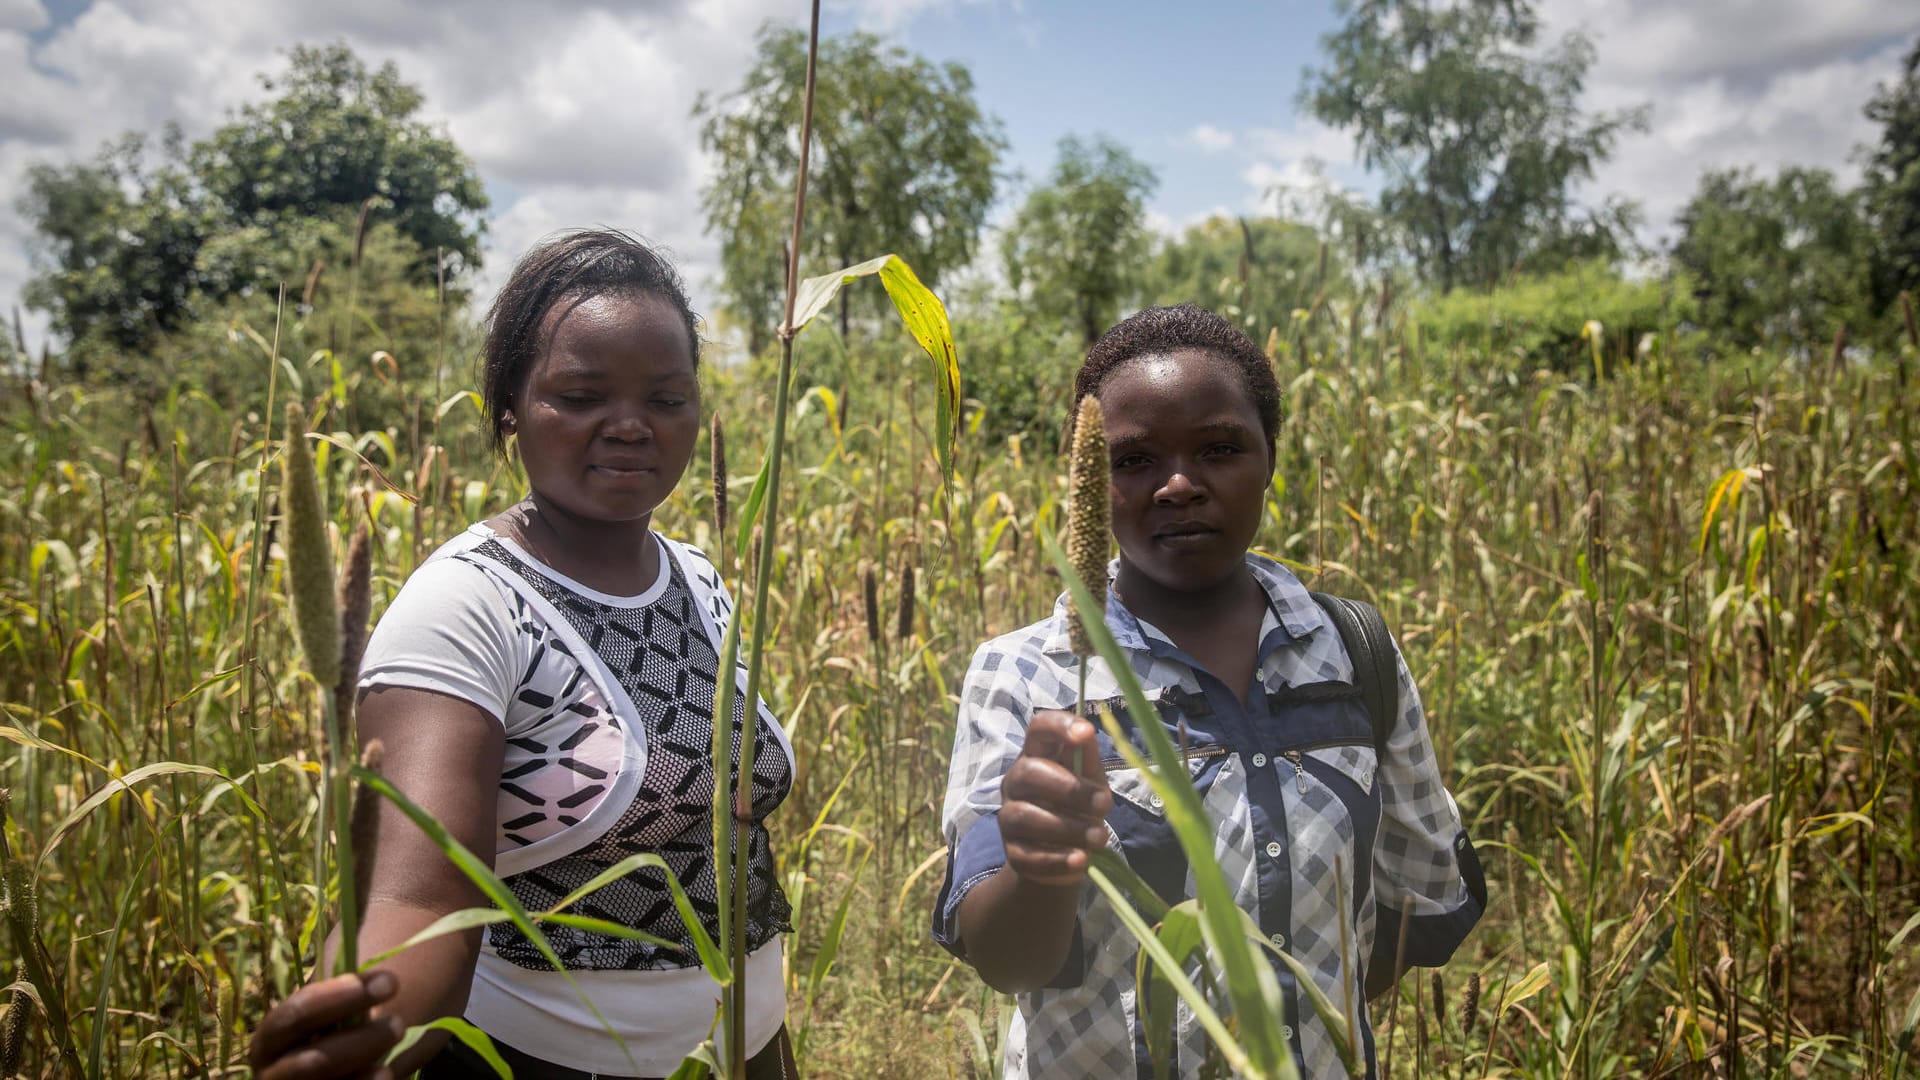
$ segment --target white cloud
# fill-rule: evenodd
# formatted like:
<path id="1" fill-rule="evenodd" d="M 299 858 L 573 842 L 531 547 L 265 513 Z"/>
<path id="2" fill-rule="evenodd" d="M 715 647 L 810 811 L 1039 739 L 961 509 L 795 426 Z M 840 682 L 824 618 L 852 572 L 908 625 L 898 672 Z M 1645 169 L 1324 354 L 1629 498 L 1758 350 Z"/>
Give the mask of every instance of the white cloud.
<path id="1" fill-rule="evenodd" d="M 1658 0 L 1544 0 L 1542 11 L 1547 39 L 1578 28 L 1593 37 L 1597 51 L 1583 103 L 1590 109 L 1616 109 L 1646 102 L 1652 107 L 1647 133 L 1625 135 L 1584 192 L 1591 197 L 1619 193 L 1642 202 L 1649 239 L 1667 239 L 1674 219 L 1706 170 L 1749 166 L 1764 174 L 1790 164 L 1826 167 L 1850 182 L 1858 177 L 1853 150 L 1877 134 L 1861 112 L 1879 82 L 1894 77 L 1901 57 L 1920 32 L 1920 5 L 1873 0 L 1702 0 L 1680 5 Z"/>
<path id="2" fill-rule="evenodd" d="M 1333 165 L 1351 165 L 1356 160 L 1352 138 L 1346 131 L 1330 127 L 1303 113 L 1297 116 L 1290 129 L 1256 128 L 1248 133 L 1248 143 L 1267 159 L 1285 163 L 1311 158 Z"/>
<path id="3" fill-rule="evenodd" d="M 1145 216 L 1145 223 L 1149 231 L 1161 237 L 1169 239 L 1180 237 L 1190 229 L 1216 217 L 1233 217 L 1237 211 L 1223 204 L 1215 204 L 1205 209 L 1188 212 L 1177 217 L 1155 210 L 1148 210 Z"/>
<path id="4" fill-rule="evenodd" d="M 1190 130 L 1185 137 L 1184 142 L 1212 155 L 1234 147 L 1235 139 L 1233 133 L 1221 129 L 1211 124 L 1202 123 Z"/>
<path id="5" fill-rule="evenodd" d="M 706 235 L 696 193 L 707 169 L 690 109 L 700 91 L 725 92 L 736 86 L 752 60 L 755 28 L 768 18 L 792 18 L 796 6 L 781 0 L 667 0 L 639 5 L 612 0 L 558 0 L 538 5 L 492 0 L 443 5 L 370 0 L 294 5 L 232 0 L 98 0 L 36 48 L 28 35 L 46 26 L 46 12 L 32 0 L 0 0 L 0 69 L 9 72 L 5 101 L 0 106 L 0 306 L 17 299 L 29 271 L 25 253 L 31 230 L 15 208 L 31 162 L 69 163 L 91 157 L 103 141 L 130 130 L 156 132 L 173 122 L 191 138 L 209 132 L 238 105 L 262 99 L 260 72 L 284 72 L 290 46 L 344 40 L 371 64 L 390 61 L 425 94 L 427 120 L 446 127 L 496 196 L 478 295 L 485 296 L 532 240 L 561 227 L 602 223 L 634 229 L 672 248 L 701 305 L 712 308 L 717 242 Z M 933 10 L 980 0 L 846 0 L 834 9 L 860 25 L 884 29 Z"/>
<path id="6" fill-rule="evenodd" d="M 1550 38 L 1570 29 L 1585 29 L 1601 46 L 1599 73 L 1609 78 L 1668 85 L 1718 77 L 1754 82 L 1769 82 L 1775 73 L 1797 71 L 1880 48 L 1891 39 L 1909 39 L 1920 30 L 1920 6 L 1891 0 L 1712 0 L 1542 0 L 1541 14 Z"/>
<path id="7" fill-rule="evenodd" d="M 0 31 L 31 31 L 39 29 L 48 23 L 48 16 L 44 7 L 36 0 L 0 0 Z"/>
<path id="8" fill-rule="evenodd" d="M 1879 83 L 1895 76 L 1901 58 L 1920 33 L 1920 4 L 1869 0 L 1701 0 L 1680 5 L 1663 0 L 1542 0 L 1543 42 L 1553 42 L 1572 29 L 1591 35 L 1597 49 L 1582 103 L 1590 112 L 1651 105 L 1648 131 L 1622 135 L 1613 154 L 1579 194 L 1593 201 L 1619 194 L 1642 203 L 1648 240 L 1663 240 L 1705 170 L 1749 166 L 1764 174 L 1790 163 L 1830 168 L 1848 183 L 1858 178 L 1855 148 L 1877 136 L 1861 110 Z M 1350 136 L 1300 114 L 1290 129 L 1254 129 L 1226 133 L 1243 152 L 1242 172 L 1251 205 L 1265 212 L 1298 212 L 1333 184 L 1366 189 L 1372 185 L 1357 165 Z"/>

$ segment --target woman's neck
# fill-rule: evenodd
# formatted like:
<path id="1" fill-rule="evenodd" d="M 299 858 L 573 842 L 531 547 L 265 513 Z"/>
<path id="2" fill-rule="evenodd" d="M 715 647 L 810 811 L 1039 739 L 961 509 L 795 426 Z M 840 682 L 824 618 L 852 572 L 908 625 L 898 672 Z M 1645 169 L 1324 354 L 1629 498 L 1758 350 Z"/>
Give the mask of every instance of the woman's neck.
<path id="1" fill-rule="evenodd" d="M 617 596 L 638 595 L 651 586 L 660 570 L 657 546 L 650 541 L 650 515 L 633 521 L 606 522 L 583 519 L 556 507 L 536 493 L 496 520 L 533 556 L 556 571 L 595 590 Z"/>
<path id="2" fill-rule="evenodd" d="M 1265 604 L 1265 595 L 1250 569 L 1242 568 L 1213 586 L 1197 590 L 1171 589 L 1152 580 L 1122 558 L 1114 589 L 1134 616 L 1153 625 L 1174 638 L 1176 644 L 1188 633 L 1210 629 L 1249 612 L 1260 612 Z"/>

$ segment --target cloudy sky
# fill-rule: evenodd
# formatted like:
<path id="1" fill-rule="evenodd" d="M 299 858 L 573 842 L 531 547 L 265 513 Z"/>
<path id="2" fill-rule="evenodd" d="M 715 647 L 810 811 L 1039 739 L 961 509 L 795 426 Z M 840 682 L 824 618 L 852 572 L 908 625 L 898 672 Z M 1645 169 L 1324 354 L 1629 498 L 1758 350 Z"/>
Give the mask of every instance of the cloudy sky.
<path id="1" fill-rule="evenodd" d="M 0 304 L 13 304 L 30 270 L 30 232 L 15 208 L 29 163 L 82 159 L 115 134 L 178 122 L 190 137 L 209 132 L 235 105 L 259 97 L 258 74 L 281 69 L 290 44 L 344 40 L 372 61 L 391 60 L 426 93 L 428 112 L 474 160 L 494 200 L 483 291 L 531 241 L 556 228 L 600 222 L 635 229 L 669 246 L 707 297 L 718 255 L 696 206 L 707 170 L 689 111 L 700 91 L 727 92 L 750 64 L 754 31 L 766 19 L 802 20 L 804 0 L 444 0 L 329 0 L 0 0 Z M 1003 204 L 1043 178 L 1062 135 L 1101 132 L 1123 140 L 1161 176 L 1151 208 L 1157 226 L 1170 230 L 1215 212 L 1256 211 L 1318 158 L 1336 181 L 1363 187 L 1347 138 L 1296 114 L 1297 87 L 1336 17 L 1333 0 L 1197 3 L 1180 12 L 1164 2 L 1097 0 L 828 0 L 826 30 L 874 29 L 933 59 L 961 61 L 972 70 L 982 105 L 1004 123 L 1010 146 Z M 1856 147 L 1872 135 L 1860 108 L 1920 32 L 1920 2 L 1900 0 L 1539 0 L 1550 33 L 1582 28 L 1596 39 L 1599 55 L 1587 89 L 1592 108 L 1650 103 L 1651 130 L 1626 139 L 1588 192 L 1640 199 L 1656 240 L 1707 167 L 1815 164 L 1857 177 Z M 28 313 L 30 340 L 44 321 Z"/>

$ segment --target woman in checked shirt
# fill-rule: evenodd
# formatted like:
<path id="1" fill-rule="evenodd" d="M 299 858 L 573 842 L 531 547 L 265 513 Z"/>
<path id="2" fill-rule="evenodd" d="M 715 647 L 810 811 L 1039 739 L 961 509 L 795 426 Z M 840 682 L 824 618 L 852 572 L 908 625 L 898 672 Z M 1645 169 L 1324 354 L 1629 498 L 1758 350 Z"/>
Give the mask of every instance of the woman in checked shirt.
<path id="1" fill-rule="evenodd" d="M 1391 987 L 1400 969 L 1444 964 L 1477 920 L 1486 900 L 1480 866 L 1436 764 L 1419 699 L 1404 662 L 1397 662 L 1398 707 L 1377 735 L 1338 631 L 1304 586 L 1281 565 L 1251 552 L 1274 467 L 1280 393 L 1264 354 L 1224 319 L 1191 305 L 1144 310 L 1115 326 L 1092 347 L 1076 378 L 1076 399 L 1094 394 L 1103 405 L 1111 466 L 1112 530 L 1121 554 L 1112 567 L 1107 624 L 1160 713 L 1175 738 L 1214 825 L 1215 854 L 1241 905 L 1276 946 L 1303 964 L 1332 1002 L 1351 1001 L 1363 1075 L 1374 1076 L 1375 1046 L 1364 1000 Z M 1064 595 L 1051 617 L 980 646 L 964 682 L 944 818 L 950 865 L 934 914 L 934 937 L 1019 1002 L 1007 1048 L 1007 1077 L 1153 1075 L 1135 995 L 1136 946 L 1102 893 L 1087 884 L 1088 851 L 1114 849 L 1171 904 L 1194 895 L 1187 862 L 1143 775 L 1126 767 L 1105 734 L 1074 714 L 1079 663 L 1067 642 Z M 1290 1041 L 1304 1076 L 1345 1077 L 1336 1046 L 1287 967 L 1275 960 Z M 1176 1025 L 1176 1076 L 1201 1076 L 1209 1056 L 1205 1038 L 1183 1006 Z M 1111 698 L 1119 691 L 1102 661 L 1089 663 L 1088 700 Z"/>

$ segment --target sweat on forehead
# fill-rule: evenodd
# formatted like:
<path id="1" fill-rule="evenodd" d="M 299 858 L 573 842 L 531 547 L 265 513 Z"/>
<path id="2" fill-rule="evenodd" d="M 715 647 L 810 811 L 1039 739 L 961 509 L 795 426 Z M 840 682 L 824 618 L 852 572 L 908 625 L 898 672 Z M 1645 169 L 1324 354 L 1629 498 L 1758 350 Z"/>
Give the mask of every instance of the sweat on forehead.
<path id="1" fill-rule="evenodd" d="M 1081 398 L 1098 392 L 1111 373 L 1136 360 L 1185 352 L 1202 352 L 1234 368 L 1259 418 L 1270 449 L 1277 441 L 1280 418 L 1280 390 L 1268 358 L 1249 338 L 1221 316 L 1189 303 L 1166 307 L 1146 308 L 1115 325 L 1094 342 L 1076 376 L 1073 406 L 1076 413 Z"/>

